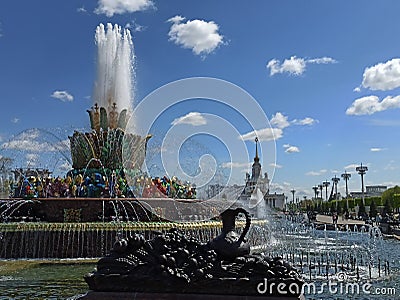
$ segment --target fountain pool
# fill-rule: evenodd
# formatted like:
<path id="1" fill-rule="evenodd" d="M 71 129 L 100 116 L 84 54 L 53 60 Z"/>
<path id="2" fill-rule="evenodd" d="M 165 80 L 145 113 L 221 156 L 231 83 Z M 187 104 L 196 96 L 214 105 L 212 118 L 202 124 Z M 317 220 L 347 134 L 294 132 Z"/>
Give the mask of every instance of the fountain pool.
<path id="1" fill-rule="evenodd" d="M 84 259 L 40 260 L 36 259 L 34 260 L 6 260 L 0 261 L 0 299 L 74 299 L 75 295 L 84 294 L 87 290 L 87 286 L 83 279 L 83 275 L 93 270 L 98 259 Z M 395 240 L 383 240 L 383 248 L 391 265 L 390 275 L 379 279 L 368 280 L 372 286 L 371 290 L 394 288 L 396 293 L 395 295 L 380 295 L 362 294 L 362 293 L 350 295 L 349 294 L 331 293 L 326 287 L 322 293 L 314 294 L 305 294 L 305 299 L 338 299 L 342 300 L 349 299 L 398 299 L 400 291 L 400 282 L 399 267 L 400 261 L 399 242 Z M 306 271 L 303 276 L 307 283 L 315 283 L 319 290 L 323 282 L 327 282 L 325 275 L 313 275 L 311 281 Z M 319 230 L 314 233 L 320 238 L 315 239 L 314 247 L 325 243 L 325 236 L 324 231 Z M 341 246 L 340 241 L 335 246 L 337 251 Z M 269 249 L 271 245 L 264 245 L 265 249 Z M 300 241 L 301 236 L 297 237 Z M 360 282 L 364 282 L 363 278 Z M 355 240 L 359 239 L 354 237 Z"/>

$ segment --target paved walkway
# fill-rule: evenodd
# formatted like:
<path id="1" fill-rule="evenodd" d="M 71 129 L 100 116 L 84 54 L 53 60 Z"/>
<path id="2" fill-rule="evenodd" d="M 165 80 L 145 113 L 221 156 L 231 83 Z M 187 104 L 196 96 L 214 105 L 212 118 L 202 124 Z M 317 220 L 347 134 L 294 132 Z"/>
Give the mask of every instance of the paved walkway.
<path id="1" fill-rule="evenodd" d="M 338 225 L 349 224 L 365 224 L 365 222 L 361 220 L 355 220 L 349 219 L 345 220 L 344 218 L 343 221 L 341 216 L 339 216 L 338 219 L 337 223 Z M 317 215 L 316 220 L 317 222 L 322 223 L 329 224 L 333 224 L 332 217 L 333 216 L 325 215 Z"/>

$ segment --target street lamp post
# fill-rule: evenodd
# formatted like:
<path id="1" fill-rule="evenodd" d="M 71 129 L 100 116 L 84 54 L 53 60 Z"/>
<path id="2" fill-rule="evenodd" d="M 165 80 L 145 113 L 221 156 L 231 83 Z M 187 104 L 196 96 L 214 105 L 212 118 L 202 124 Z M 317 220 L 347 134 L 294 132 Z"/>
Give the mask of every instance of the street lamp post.
<path id="1" fill-rule="evenodd" d="M 323 193 L 322 192 L 323 188 L 322 184 L 319 184 L 318 187 L 320 191 L 320 198 L 321 206 L 322 208 L 323 200 Z"/>
<path id="2" fill-rule="evenodd" d="M 351 177 L 351 174 L 347 173 L 347 171 L 344 172 L 346 173 L 341 174 L 341 177 L 345 180 L 346 190 L 346 198 L 350 197 L 349 196 L 348 189 L 348 181 Z"/>
<path id="3" fill-rule="evenodd" d="M 325 181 L 322 183 L 325 188 L 326 192 L 326 199 L 325 199 L 327 202 L 328 198 L 328 187 L 330 184 L 330 182 L 326 180 L 327 181 Z"/>
<path id="4" fill-rule="evenodd" d="M 296 191 L 293 189 L 291 191 L 293 197 L 292 200 L 292 206 L 291 204 L 292 210 L 295 206 L 295 200 L 294 196 Z"/>
<path id="5" fill-rule="evenodd" d="M 336 206 L 335 204 L 336 208 L 336 212 L 338 208 L 338 200 L 337 202 L 338 198 L 337 189 L 337 185 L 340 180 L 340 178 L 337 178 L 335 174 L 335 178 L 334 176 L 332 179 L 335 189 L 335 194 Z"/>
<path id="6" fill-rule="evenodd" d="M 285 196 L 285 212 L 287 210 L 288 198 L 288 196 Z"/>
<path id="7" fill-rule="evenodd" d="M 312 189 L 314 190 L 315 200 L 317 199 L 317 195 L 318 187 L 317 186 L 313 186 Z"/>
<path id="8" fill-rule="evenodd" d="M 317 196 L 318 188 L 317 186 L 313 186 L 312 188 L 314 192 L 314 196 L 315 206 L 316 210 L 318 207 L 318 203 Z"/>
<path id="9" fill-rule="evenodd" d="M 347 208 L 347 212 L 349 209 L 349 204 L 348 200 L 349 196 L 348 189 L 348 181 L 351 177 L 351 174 L 347 173 L 347 171 L 344 172 L 346 173 L 341 174 L 341 177 L 345 180 L 346 192 L 346 198 Z"/>
<path id="10" fill-rule="evenodd" d="M 320 191 L 321 194 L 321 201 L 323 196 L 322 195 L 323 195 L 322 191 L 323 189 L 323 185 L 321 184 L 319 184 L 318 187 Z"/>
<path id="11" fill-rule="evenodd" d="M 364 191 L 364 176 L 368 170 L 368 168 L 367 167 L 362 165 L 362 162 L 361 165 L 357 167 L 356 166 L 356 171 L 357 171 L 360 176 L 361 174 L 362 191 L 361 190 L 362 194 L 362 201 L 365 206 Z"/>
<path id="12" fill-rule="evenodd" d="M 340 178 L 336 177 L 336 174 L 335 177 L 332 178 L 333 183 L 335 188 L 335 200 L 339 199 L 338 198 L 337 193 L 337 185 L 340 180 Z"/>

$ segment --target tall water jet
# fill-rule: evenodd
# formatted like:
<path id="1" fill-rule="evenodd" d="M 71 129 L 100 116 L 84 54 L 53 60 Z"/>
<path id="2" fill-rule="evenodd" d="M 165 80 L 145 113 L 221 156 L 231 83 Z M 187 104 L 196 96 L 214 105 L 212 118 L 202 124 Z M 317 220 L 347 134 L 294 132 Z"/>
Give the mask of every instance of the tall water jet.
<path id="1" fill-rule="evenodd" d="M 133 79 L 134 81 L 134 54 L 132 38 L 129 29 L 121 29 L 120 25 L 108 23 L 106 27 L 102 24 L 98 25 L 96 29 L 95 38 L 97 46 L 97 80 L 95 81 L 93 95 L 93 104 L 98 104 L 98 106 L 106 108 L 109 114 L 113 110 L 114 104 L 120 111 L 127 109 L 128 113 L 132 112 L 132 102 L 134 98 Z"/>

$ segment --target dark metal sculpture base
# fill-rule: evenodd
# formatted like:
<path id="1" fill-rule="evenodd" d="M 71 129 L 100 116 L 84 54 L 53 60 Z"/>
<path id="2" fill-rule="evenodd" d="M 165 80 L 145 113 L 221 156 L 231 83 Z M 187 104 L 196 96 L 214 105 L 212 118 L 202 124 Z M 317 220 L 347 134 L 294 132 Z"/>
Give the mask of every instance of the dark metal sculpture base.
<path id="1" fill-rule="evenodd" d="M 85 279 L 91 290 L 99 292 L 122 292 L 187 294 L 214 295 L 273 296 L 279 296 L 300 297 L 303 282 L 297 272 L 289 264 L 279 257 L 272 258 L 259 254 L 246 254 L 235 258 L 227 259 L 217 253 L 212 247 L 212 243 L 203 244 L 192 237 L 188 237 L 176 229 L 172 229 L 167 234 L 160 234 L 153 239 L 147 241 L 141 236 L 136 234 L 127 240 L 123 239 L 116 242 L 111 253 L 98 261 L 97 270 L 86 275 Z"/>
<path id="2" fill-rule="evenodd" d="M 297 271 L 280 257 L 273 258 L 262 254 L 250 254 L 250 247 L 245 238 L 251 223 L 249 213 L 242 208 L 231 208 L 221 213 L 223 225 L 221 234 L 217 237 L 205 244 L 200 242 L 197 238 L 173 228 L 166 233 L 158 232 L 152 240 L 146 240 L 142 235 L 136 234 L 127 239 L 121 239 L 116 241 L 110 254 L 99 260 L 96 271 L 88 274 L 84 277 L 89 286 L 90 290 L 98 292 L 123 293 L 130 293 L 143 295 L 143 299 L 147 299 L 145 295 L 165 295 L 166 299 L 177 299 L 177 295 L 182 295 L 183 299 L 200 299 L 214 295 L 212 299 L 251 299 L 247 297 L 282 297 L 297 298 L 301 295 L 302 287 L 304 283 Z M 235 220 L 240 213 L 245 214 L 246 224 L 240 236 L 235 230 Z"/>

